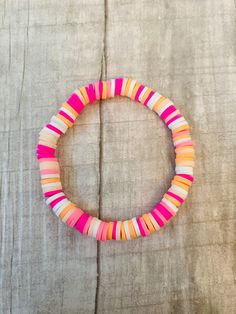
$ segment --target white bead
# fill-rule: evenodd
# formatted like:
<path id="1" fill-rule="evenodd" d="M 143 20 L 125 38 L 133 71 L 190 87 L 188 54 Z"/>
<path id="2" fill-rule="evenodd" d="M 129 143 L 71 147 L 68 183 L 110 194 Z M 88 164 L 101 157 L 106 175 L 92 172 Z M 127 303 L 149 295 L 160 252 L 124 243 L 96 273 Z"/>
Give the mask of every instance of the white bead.
<path id="1" fill-rule="evenodd" d="M 57 173 L 53 174 L 41 174 L 41 179 L 54 178 L 60 178 L 60 175 Z"/>
<path id="2" fill-rule="evenodd" d="M 48 205 L 53 201 L 58 198 L 62 196 L 64 196 L 66 195 L 62 192 L 55 194 L 47 198 L 46 203 Z"/>
<path id="3" fill-rule="evenodd" d="M 131 82 L 127 96 L 130 97 L 131 97 L 133 90 L 137 81 L 136 80 L 132 80 Z"/>
<path id="4" fill-rule="evenodd" d="M 135 217 L 131 219 L 133 220 L 132 221 L 137 235 L 137 237 L 141 236 L 141 235 L 137 221 Z"/>
<path id="5" fill-rule="evenodd" d="M 64 122 L 64 125 L 59 124 L 59 123 L 54 120 L 52 120 L 51 119 L 50 124 L 58 129 L 63 133 L 65 133 L 67 131 L 68 127 Z"/>
<path id="6" fill-rule="evenodd" d="M 94 224 L 92 235 L 92 237 L 96 238 L 99 227 L 101 223 L 101 220 L 100 220 L 96 218 Z"/>
<path id="7" fill-rule="evenodd" d="M 111 92 L 110 97 L 114 97 L 115 93 L 115 79 L 111 79 Z"/>
<path id="8" fill-rule="evenodd" d="M 176 174 L 186 174 L 193 175 L 193 167 L 184 167 L 176 166 L 175 168 Z"/>
<path id="9" fill-rule="evenodd" d="M 50 123 L 54 122 L 55 124 L 60 126 L 60 130 L 62 130 L 64 134 L 68 128 L 68 125 L 63 121 L 57 117 L 55 116 L 54 115 L 51 119 L 51 122 Z"/>
<path id="10" fill-rule="evenodd" d="M 119 234 L 121 234 L 120 229 L 121 225 L 121 221 L 117 221 L 116 230 L 116 240 L 120 240 L 121 239 L 121 235 Z"/>
<path id="11" fill-rule="evenodd" d="M 158 92 L 155 92 L 151 98 L 149 100 L 147 104 L 147 108 L 148 106 L 152 111 L 153 107 L 158 100 L 159 99 L 162 97 Z"/>
<path id="12" fill-rule="evenodd" d="M 143 96 L 148 89 L 148 87 L 144 87 L 144 88 L 140 94 L 138 98 L 138 100 L 140 103 Z"/>
<path id="13" fill-rule="evenodd" d="M 53 187 L 61 187 L 61 182 L 52 182 L 50 183 L 42 183 L 42 187 L 44 188 Z"/>
<path id="14" fill-rule="evenodd" d="M 180 193 L 186 197 L 188 193 L 187 191 L 182 188 L 178 186 L 173 184 L 171 187 L 171 189 L 174 189 L 172 190 Z"/>
<path id="15" fill-rule="evenodd" d="M 178 210 L 178 208 L 171 202 L 167 199 L 166 198 L 162 198 L 161 202 L 165 203 L 168 207 L 169 207 L 176 213 Z"/>
<path id="16" fill-rule="evenodd" d="M 56 212 L 62 205 L 66 203 L 67 200 L 68 202 L 68 199 L 62 199 L 61 201 L 56 204 L 53 208 L 53 211 Z"/>
<path id="17" fill-rule="evenodd" d="M 64 107 L 61 107 L 60 110 L 67 114 L 69 116 L 74 120 L 76 119 L 76 117 L 71 111 Z"/>
<path id="18" fill-rule="evenodd" d="M 124 220 L 124 227 L 126 236 L 128 240 L 131 240 L 131 237 L 128 224 L 128 223 L 127 219 L 125 222 Z"/>
<path id="19" fill-rule="evenodd" d="M 63 200 L 66 202 L 62 202 L 60 206 L 56 211 L 55 213 L 58 217 L 60 214 L 64 209 L 64 208 L 70 204 L 73 204 L 67 199 Z"/>

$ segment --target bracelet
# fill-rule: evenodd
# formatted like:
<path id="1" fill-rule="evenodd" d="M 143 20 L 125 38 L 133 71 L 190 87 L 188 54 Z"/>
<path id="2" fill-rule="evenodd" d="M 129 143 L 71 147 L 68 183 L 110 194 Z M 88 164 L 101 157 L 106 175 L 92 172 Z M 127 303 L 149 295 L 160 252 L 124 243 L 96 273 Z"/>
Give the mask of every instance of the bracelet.
<path id="1" fill-rule="evenodd" d="M 53 116 L 50 121 L 39 133 L 39 142 L 37 146 L 37 158 L 39 162 L 42 188 L 46 203 L 61 220 L 70 227 L 74 228 L 82 234 L 90 236 L 102 241 L 109 240 L 130 240 L 141 236 L 145 237 L 158 230 L 164 226 L 177 212 L 179 207 L 186 199 L 189 189 L 193 182 L 194 153 L 193 144 L 190 135 L 189 125 L 170 99 L 166 98 L 150 88 L 143 85 L 132 79 L 122 78 L 118 78 L 105 81 L 100 81 L 75 90 L 68 100 L 64 103 L 56 115 Z M 118 221 L 106 222 L 90 215 L 71 202 L 64 193 L 60 179 L 60 169 L 58 160 L 55 154 L 58 141 L 61 135 L 65 134 L 68 128 L 73 126 L 75 119 L 79 116 L 86 105 L 91 104 L 97 100 L 114 97 L 115 96 L 126 96 L 142 104 L 158 114 L 172 132 L 173 143 L 175 148 L 176 158 L 175 175 L 168 190 L 164 195 L 161 201 L 148 213 L 143 214 L 142 216 L 123 221 Z"/>

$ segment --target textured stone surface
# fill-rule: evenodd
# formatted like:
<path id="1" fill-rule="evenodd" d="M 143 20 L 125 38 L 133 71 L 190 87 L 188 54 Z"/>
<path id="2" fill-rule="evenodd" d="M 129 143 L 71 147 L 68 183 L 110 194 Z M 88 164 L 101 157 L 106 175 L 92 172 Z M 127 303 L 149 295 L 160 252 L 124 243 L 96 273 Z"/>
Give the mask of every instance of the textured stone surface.
<path id="1" fill-rule="evenodd" d="M 0 313 L 120 313 L 124 314 L 155 313 L 215 313 L 235 314 L 236 302 L 236 122 L 236 37 L 234 1 L 212 0 L 201 1 L 187 0 L 94 1 L 90 0 L 50 1 L 29 0 L 0 1 L 0 46 L 1 50 L 0 101 L 0 171 L 1 175 L 0 224 L 1 249 L 0 258 Z M 186 202 L 177 216 L 161 231 L 148 238 L 124 243 L 99 243 L 70 230 L 54 217 L 43 201 L 35 153 L 35 148 L 39 131 L 69 94 L 78 86 L 100 79 L 109 79 L 118 76 L 132 77 L 171 98 L 192 126 L 192 135 L 196 145 L 197 160 L 195 169 L 196 181 Z M 155 114 L 128 99 L 120 98 L 103 102 L 86 108 L 82 116 L 60 142 L 59 156 L 62 167 L 64 189 L 70 198 L 88 211 L 105 219 L 126 218 L 149 210 L 161 197 L 167 188 L 173 175 L 174 155 L 169 132 Z"/>

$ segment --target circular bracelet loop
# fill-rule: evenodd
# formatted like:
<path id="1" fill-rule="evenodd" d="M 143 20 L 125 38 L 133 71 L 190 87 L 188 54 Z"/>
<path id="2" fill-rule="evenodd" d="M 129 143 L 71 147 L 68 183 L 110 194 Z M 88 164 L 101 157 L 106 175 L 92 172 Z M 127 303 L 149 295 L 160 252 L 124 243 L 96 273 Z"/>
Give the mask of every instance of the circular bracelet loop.
<path id="1" fill-rule="evenodd" d="M 52 209 L 55 214 L 66 224 L 70 227 L 74 228 L 83 234 L 94 237 L 98 240 L 130 240 L 141 236 L 145 237 L 158 230 L 164 226 L 177 212 L 179 206 L 183 203 L 187 196 L 189 188 L 192 184 L 193 180 L 194 154 L 193 144 L 190 135 L 189 126 L 184 118 L 169 99 L 164 97 L 150 88 L 143 85 L 132 79 L 122 78 L 117 78 L 106 81 L 100 81 L 75 90 L 68 100 L 64 103 L 56 115 L 52 117 L 49 123 L 40 131 L 39 140 L 37 147 L 37 157 L 40 166 L 41 182 L 43 193 L 47 203 Z M 146 107 L 158 114 L 171 131 L 176 155 L 176 160 L 175 174 L 170 187 L 159 203 L 155 205 L 151 212 L 143 214 L 142 216 L 123 221 L 118 221 L 106 222 L 90 215 L 79 208 L 69 200 L 63 191 L 60 179 L 60 170 L 59 163 L 55 155 L 57 143 L 61 135 L 65 134 L 68 128 L 73 126 L 75 120 L 87 104 L 91 104 L 97 100 L 110 98 L 115 96 L 126 96 L 141 103 Z"/>

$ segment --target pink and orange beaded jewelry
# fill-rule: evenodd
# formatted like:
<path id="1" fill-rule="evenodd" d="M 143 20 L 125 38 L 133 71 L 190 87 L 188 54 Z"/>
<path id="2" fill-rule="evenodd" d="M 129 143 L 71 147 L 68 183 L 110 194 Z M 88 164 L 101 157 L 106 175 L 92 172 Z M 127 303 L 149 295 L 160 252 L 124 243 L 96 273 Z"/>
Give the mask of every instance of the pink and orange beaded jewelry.
<path id="1" fill-rule="evenodd" d="M 37 147 L 37 157 L 40 165 L 41 183 L 46 202 L 57 216 L 70 227 L 74 228 L 83 234 L 94 237 L 98 240 L 130 240 L 141 236 L 145 237 L 158 230 L 164 226 L 177 212 L 179 207 L 187 197 L 188 191 L 193 181 L 194 153 L 193 144 L 190 135 L 189 126 L 184 118 L 169 99 L 164 97 L 150 88 L 143 85 L 132 79 L 122 78 L 117 78 L 106 81 L 102 81 L 77 89 L 62 106 L 57 114 L 51 118 L 51 121 L 40 131 L 39 140 Z M 72 127 L 78 115 L 80 115 L 85 106 L 92 103 L 97 100 L 114 97 L 115 96 L 126 96 L 141 103 L 158 114 L 161 118 L 171 130 L 176 154 L 176 161 L 175 174 L 171 186 L 165 194 L 160 202 L 148 213 L 143 214 L 142 216 L 123 221 L 118 221 L 106 222 L 92 216 L 85 212 L 70 201 L 63 191 L 60 179 L 60 170 L 59 163 L 55 155 L 58 139 L 67 131 L 68 127 Z"/>

